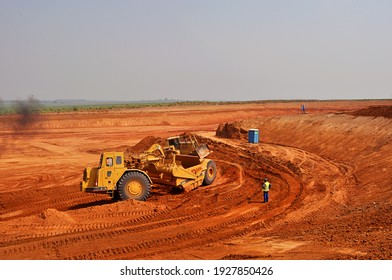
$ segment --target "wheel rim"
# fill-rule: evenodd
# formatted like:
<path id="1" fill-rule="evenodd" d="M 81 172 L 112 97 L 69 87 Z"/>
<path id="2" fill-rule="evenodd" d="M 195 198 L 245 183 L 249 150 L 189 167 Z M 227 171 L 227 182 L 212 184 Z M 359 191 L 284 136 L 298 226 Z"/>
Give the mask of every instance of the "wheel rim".
<path id="1" fill-rule="evenodd" d="M 214 176 L 214 169 L 210 167 L 210 169 L 209 167 L 207 171 L 207 175 L 210 179 L 211 178 Z"/>
<path id="2" fill-rule="evenodd" d="M 127 192 L 132 196 L 137 196 L 141 194 L 143 189 L 142 184 L 140 182 L 136 181 L 132 181 L 127 184 Z"/>

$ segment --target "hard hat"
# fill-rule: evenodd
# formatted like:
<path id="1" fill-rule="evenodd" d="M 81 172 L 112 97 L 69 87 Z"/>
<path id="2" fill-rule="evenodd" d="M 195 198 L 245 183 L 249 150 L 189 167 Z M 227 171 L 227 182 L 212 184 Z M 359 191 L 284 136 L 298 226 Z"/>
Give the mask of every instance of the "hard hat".
<path id="1" fill-rule="evenodd" d="M 268 179 L 266 178 L 264 178 L 264 181 L 268 181 Z"/>

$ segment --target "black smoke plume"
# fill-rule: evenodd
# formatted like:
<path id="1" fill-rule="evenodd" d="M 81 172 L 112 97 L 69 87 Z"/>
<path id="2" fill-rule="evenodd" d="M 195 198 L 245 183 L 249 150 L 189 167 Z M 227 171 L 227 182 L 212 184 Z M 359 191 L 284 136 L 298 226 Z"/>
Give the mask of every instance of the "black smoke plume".
<path id="1" fill-rule="evenodd" d="M 26 101 L 15 101 L 13 104 L 13 111 L 15 112 L 14 117 L 12 113 L 1 116 L 1 120 L 4 131 L 0 136 L 0 157 L 9 149 L 15 149 L 13 141 L 15 137 L 22 137 L 27 140 L 39 131 L 32 125 L 39 120 L 41 104 L 34 96 L 30 96 Z M 8 110 L 3 101 L 0 98 L 0 113 L 3 114 Z"/>
<path id="2" fill-rule="evenodd" d="M 27 101 L 16 101 L 14 106 L 18 117 L 16 125 L 16 129 L 19 131 L 21 129 L 25 129 L 37 121 L 38 118 L 40 113 L 41 105 L 38 99 L 37 100 L 34 96 L 30 96 Z"/>

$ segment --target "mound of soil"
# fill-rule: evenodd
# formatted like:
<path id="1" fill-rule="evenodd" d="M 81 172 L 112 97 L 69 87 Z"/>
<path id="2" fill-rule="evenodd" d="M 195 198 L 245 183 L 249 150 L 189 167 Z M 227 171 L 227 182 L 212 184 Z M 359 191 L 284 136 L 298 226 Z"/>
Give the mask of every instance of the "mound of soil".
<path id="1" fill-rule="evenodd" d="M 69 214 L 62 211 L 59 211 L 55 209 L 49 208 L 40 214 L 38 217 L 42 219 L 44 224 L 68 224 L 75 223 L 75 221 Z"/>
<path id="2" fill-rule="evenodd" d="M 223 138 L 236 139 L 246 139 L 247 137 L 247 131 L 241 127 L 241 124 L 237 122 L 233 122 L 235 123 L 231 123 L 219 124 L 219 125 L 216 131 L 216 136 Z"/>
<path id="3" fill-rule="evenodd" d="M 372 106 L 352 112 L 351 114 L 355 116 L 368 116 L 379 117 L 392 118 L 392 106 Z"/>
<path id="4" fill-rule="evenodd" d="M 125 153 L 128 154 L 140 153 L 147 150 L 154 144 L 160 144 L 161 146 L 165 146 L 166 142 L 166 139 L 158 137 L 152 136 L 148 136 L 144 138 L 138 143 L 132 147 L 126 149 Z"/>

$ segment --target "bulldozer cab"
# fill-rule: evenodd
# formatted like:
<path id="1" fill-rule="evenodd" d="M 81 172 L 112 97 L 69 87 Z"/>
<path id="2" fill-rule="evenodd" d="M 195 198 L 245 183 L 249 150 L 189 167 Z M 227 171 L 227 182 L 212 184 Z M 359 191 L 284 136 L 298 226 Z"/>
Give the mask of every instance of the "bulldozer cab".
<path id="1" fill-rule="evenodd" d="M 98 183 L 98 185 L 102 186 L 106 186 L 109 189 L 113 189 L 116 184 L 118 178 L 116 178 L 116 170 L 125 168 L 124 167 L 123 160 L 123 153 L 113 152 L 106 152 L 101 155 L 101 156 L 98 173 L 99 172 L 98 178 L 100 179 Z"/>

